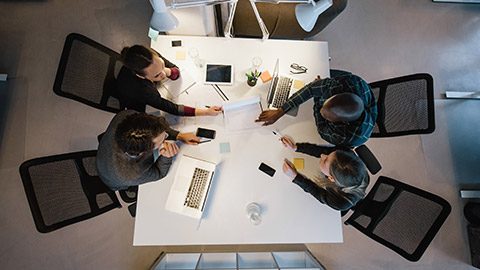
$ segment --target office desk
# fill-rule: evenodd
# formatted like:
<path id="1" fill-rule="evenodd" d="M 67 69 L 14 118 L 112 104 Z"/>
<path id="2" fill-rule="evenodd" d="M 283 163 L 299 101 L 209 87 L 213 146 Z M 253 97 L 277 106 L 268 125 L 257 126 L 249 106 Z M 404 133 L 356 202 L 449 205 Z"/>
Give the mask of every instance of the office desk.
<path id="1" fill-rule="evenodd" d="M 183 132 L 194 132 L 198 126 L 217 130 L 216 140 L 196 146 L 181 145 L 179 156 L 185 154 L 217 163 L 217 168 L 203 216 L 201 221 L 167 211 L 164 206 L 179 163 L 174 162 L 167 177 L 159 181 L 141 185 L 139 191 L 134 237 L 134 245 L 176 245 L 298 243 L 342 242 L 342 227 L 340 213 L 319 202 L 296 185 L 282 172 L 283 158 L 305 158 L 305 169 L 298 171 L 310 177 L 320 174 L 318 159 L 286 149 L 270 130 L 275 129 L 299 142 L 325 143 L 317 133 L 313 116 L 313 100 L 300 107 L 297 117 L 285 116 L 271 126 L 259 128 L 240 133 L 227 133 L 224 128 L 222 115 L 214 117 L 166 117 L 173 127 Z M 231 100 L 256 95 L 261 97 L 263 108 L 266 108 L 265 100 L 270 82 L 263 84 L 260 80 L 255 87 L 248 87 L 244 72 L 251 71 L 253 56 L 260 56 L 263 62 L 259 70 L 273 72 L 276 59 L 280 57 L 280 72 L 287 73 L 292 62 L 308 67 L 308 73 L 293 76 L 308 83 L 317 76 L 329 77 L 328 51 L 327 42 L 266 40 L 213 38 L 161 36 L 151 45 L 165 57 L 190 73 L 197 81 L 196 85 L 177 98 L 176 102 L 200 108 L 206 105 L 221 105 L 222 100 L 210 85 L 202 84 L 202 71 L 194 65 L 188 55 L 188 50 L 193 47 L 197 48 L 201 58 L 208 62 L 231 63 L 235 65 L 235 85 L 220 87 Z M 246 215 L 245 206 L 251 202 L 257 202 L 261 207 L 262 224 L 256 226 L 251 224 Z M 270 177 L 257 169 L 262 161 L 276 169 L 275 177 Z M 230 142 L 231 153 L 220 154 L 219 147 L 220 142 Z M 184 47 L 171 48 L 170 40 L 181 39 Z M 187 60 L 176 60 L 176 51 L 186 51 Z"/>

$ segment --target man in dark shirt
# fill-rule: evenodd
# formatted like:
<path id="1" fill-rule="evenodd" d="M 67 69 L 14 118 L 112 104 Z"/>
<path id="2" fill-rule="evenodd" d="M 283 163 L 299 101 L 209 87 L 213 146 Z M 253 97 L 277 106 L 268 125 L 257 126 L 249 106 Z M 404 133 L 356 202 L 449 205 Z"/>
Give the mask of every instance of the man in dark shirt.
<path id="1" fill-rule="evenodd" d="M 264 125 L 269 125 L 274 123 L 288 111 L 299 106 L 306 101 L 313 97 L 314 101 L 314 115 L 318 133 L 325 140 L 333 145 L 351 148 L 363 144 L 368 140 L 370 136 L 377 117 L 377 109 L 374 96 L 372 91 L 368 84 L 361 78 L 349 72 L 331 70 L 331 78 L 320 79 L 320 77 L 304 87 L 291 96 L 283 106 L 277 110 L 269 110 L 262 112 L 256 122 L 264 122 Z"/>

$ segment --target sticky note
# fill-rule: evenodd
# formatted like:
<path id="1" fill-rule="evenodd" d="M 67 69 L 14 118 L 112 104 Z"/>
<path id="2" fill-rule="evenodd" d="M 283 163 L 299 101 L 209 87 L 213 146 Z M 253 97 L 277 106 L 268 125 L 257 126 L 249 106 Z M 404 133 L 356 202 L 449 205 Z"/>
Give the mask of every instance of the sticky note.
<path id="1" fill-rule="evenodd" d="M 302 158 L 294 158 L 293 161 L 294 166 L 297 170 L 304 169 L 304 159 Z"/>
<path id="2" fill-rule="evenodd" d="M 297 89 L 301 89 L 303 87 L 304 83 L 303 81 L 298 80 L 294 80 L 293 87 L 293 88 Z"/>
<path id="3" fill-rule="evenodd" d="M 155 30 L 150 27 L 149 30 L 148 35 L 152 40 L 157 41 L 158 35 L 159 35 L 159 31 Z"/>
<path id="4" fill-rule="evenodd" d="M 269 72 L 268 71 L 264 71 L 260 76 L 260 77 L 264 83 L 272 79 L 272 78 Z"/>
<path id="5" fill-rule="evenodd" d="M 232 150 L 230 150 L 230 146 L 229 142 L 222 142 L 224 143 L 220 143 L 220 153 L 228 153 Z"/>
<path id="6" fill-rule="evenodd" d="M 185 51 L 176 51 L 176 60 L 184 60 L 186 59 L 186 55 Z"/>

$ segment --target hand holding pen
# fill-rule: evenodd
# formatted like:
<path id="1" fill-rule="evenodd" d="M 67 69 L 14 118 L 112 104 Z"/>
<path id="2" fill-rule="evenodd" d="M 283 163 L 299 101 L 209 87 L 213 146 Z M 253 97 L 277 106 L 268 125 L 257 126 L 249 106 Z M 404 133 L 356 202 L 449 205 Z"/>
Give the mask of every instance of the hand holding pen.
<path id="1" fill-rule="evenodd" d="M 214 106 L 204 106 L 208 109 L 196 109 L 195 114 L 197 116 L 202 115 L 211 116 L 215 116 L 223 112 L 222 107 Z"/>

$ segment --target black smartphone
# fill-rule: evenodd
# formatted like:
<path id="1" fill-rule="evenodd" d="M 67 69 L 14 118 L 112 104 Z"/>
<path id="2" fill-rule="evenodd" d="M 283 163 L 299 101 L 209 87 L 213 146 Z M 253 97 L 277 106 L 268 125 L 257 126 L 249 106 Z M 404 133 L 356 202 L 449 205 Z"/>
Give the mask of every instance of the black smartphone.
<path id="1" fill-rule="evenodd" d="M 182 45 L 182 41 L 180 40 L 173 40 L 171 41 L 172 47 L 181 47 Z"/>
<path id="2" fill-rule="evenodd" d="M 273 177 L 273 174 L 274 176 L 276 170 L 262 162 L 259 167 L 259 170 L 263 171 L 263 172 L 272 177 Z"/>
<path id="3" fill-rule="evenodd" d="M 197 128 L 196 135 L 197 137 L 201 137 L 205 138 L 214 139 L 216 134 L 216 131 L 214 130 L 202 128 Z"/>

